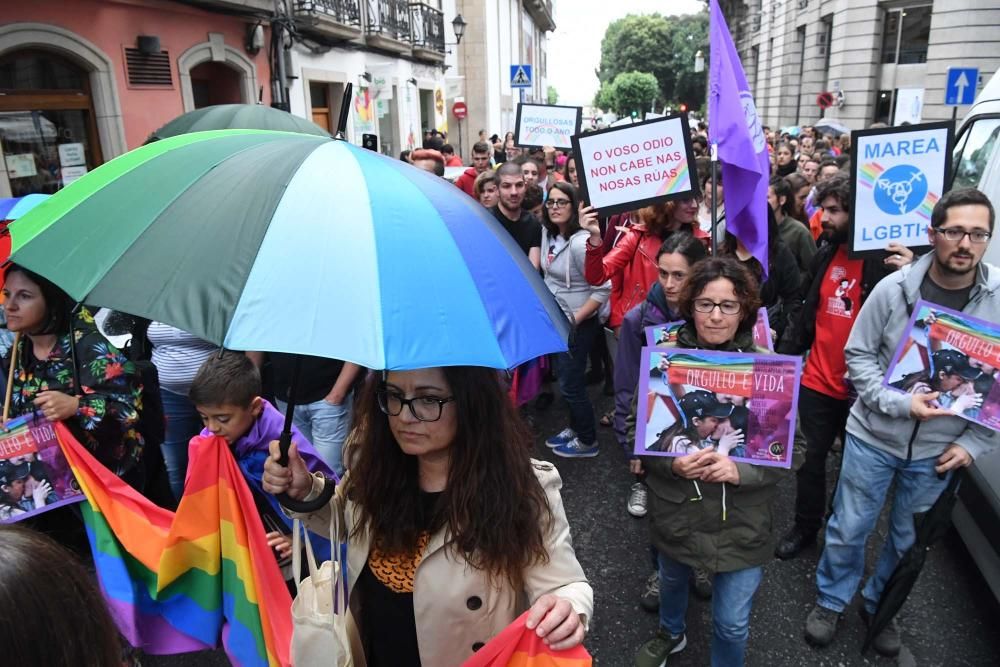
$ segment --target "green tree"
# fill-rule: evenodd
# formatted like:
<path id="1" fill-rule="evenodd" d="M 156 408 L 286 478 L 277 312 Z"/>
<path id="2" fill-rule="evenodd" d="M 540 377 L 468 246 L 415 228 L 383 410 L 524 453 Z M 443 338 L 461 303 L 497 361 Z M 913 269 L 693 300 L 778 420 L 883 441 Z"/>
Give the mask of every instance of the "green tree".
<path id="1" fill-rule="evenodd" d="M 558 103 L 558 93 L 555 87 L 550 84 L 547 88 L 547 104 L 554 105 Z"/>
<path id="2" fill-rule="evenodd" d="M 620 115 L 627 116 L 635 111 L 640 118 L 644 111 L 648 110 L 652 102 L 658 97 L 658 84 L 655 76 L 646 72 L 632 71 L 618 74 L 611 84 L 612 109 Z"/>
<path id="3" fill-rule="evenodd" d="M 686 103 L 691 107 L 698 107 L 705 99 L 705 74 L 694 72 L 695 53 L 700 49 L 707 60 L 708 52 L 708 18 L 707 11 L 692 15 L 666 17 L 659 14 L 643 15 L 629 15 L 610 24 L 602 41 L 600 66 L 597 72 L 601 85 L 608 85 L 620 74 L 632 71 L 650 72 L 656 79 L 658 86 L 657 105 Z"/>
<path id="4" fill-rule="evenodd" d="M 615 103 L 611 85 L 609 84 L 602 84 L 595 95 L 593 106 L 605 111 L 612 111 L 615 107 Z"/>

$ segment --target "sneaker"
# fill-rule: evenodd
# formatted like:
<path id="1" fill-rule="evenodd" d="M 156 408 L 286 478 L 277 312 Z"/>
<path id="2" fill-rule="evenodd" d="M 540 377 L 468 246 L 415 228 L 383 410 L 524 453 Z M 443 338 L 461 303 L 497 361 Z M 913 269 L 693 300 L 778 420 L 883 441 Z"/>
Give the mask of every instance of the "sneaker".
<path id="1" fill-rule="evenodd" d="M 872 642 L 872 646 L 879 655 L 890 658 L 898 656 L 901 650 L 901 640 L 898 627 L 894 618 L 874 638 Z M 870 626 L 871 616 L 863 606 L 859 610 L 861 616 L 865 624 L 866 628 Z"/>
<path id="2" fill-rule="evenodd" d="M 713 589 L 712 574 L 701 568 L 692 568 L 691 585 L 693 591 L 698 598 L 704 600 L 708 600 L 712 599 Z"/>
<path id="3" fill-rule="evenodd" d="M 550 448 L 554 448 L 566 445 L 574 439 L 576 438 L 576 432 L 569 428 L 566 428 L 558 434 L 547 439 L 545 444 Z"/>
<path id="4" fill-rule="evenodd" d="M 632 485 L 627 505 L 627 510 L 632 516 L 641 518 L 647 514 L 647 506 L 648 490 L 644 483 L 637 482 Z"/>
<path id="5" fill-rule="evenodd" d="M 661 627 L 657 632 L 656 636 L 641 646 L 635 658 L 635 667 L 664 667 L 669 656 L 683 650 L 686 646 L 686 635 L 672 636 Z"/>
<path id="6" fill-rule="evenodd" d="M 658 571 L 654 571 L 647 580 L 646 584 L 646 588 L 640 599 L 640 604 L 641 608 L 648 612 L 652 613 L 658 611 L 660 600 L 660 579 Z"/>
<path id="7" fill-rule="evenodd" d="M 577 438 L 575 437 L 565 444 L 560 446 L 554 447 L 552 451 L 555 455 L 566 458 L 585 458 L 596 457 L 599 452 L 599 445 L 596 441 L 588 446 L 584 444 Z"/>
<path id="8" fill-rule="evenodd" d="M 835 636 L 842 614 L 816 604 L 808 616 L 805 625 L 805 639 L 811 644 L 821 647 L 829 645 Z"/>

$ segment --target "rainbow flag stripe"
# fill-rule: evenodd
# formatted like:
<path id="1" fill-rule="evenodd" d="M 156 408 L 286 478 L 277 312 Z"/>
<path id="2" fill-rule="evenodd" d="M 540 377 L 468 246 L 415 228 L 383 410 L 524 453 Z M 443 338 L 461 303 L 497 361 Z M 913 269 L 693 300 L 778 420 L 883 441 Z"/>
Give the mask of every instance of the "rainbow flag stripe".
<path id="1" fill-rule="evenodd" d="M 672 194 L 688 186 L 689 182 L 688 174 L 689 174 L 688 164 L 685 162 L 684 166 L 675 174 L 675 176 L 664 181 L 657 193 L 657 197 L 667 194 Z"/>
<path id="2" fill-rule="evenodd" d="M 220 640 L 233 664 L 242 667 L 285 667 L 290 665 L 291 599 L 266 538 L 250 491 L 225 442 L 218 438 L 197 438 L 192 442 L 186 491 L 175 513 L 156 506 L 99 464 L 62 423 L 56 426 L 59 443 L 88 501 L 81 505 L 101 587 L 122 634 L 135 646 L 150 654 L 173 654 L 218 647 Z"/>
<path id="3" fill-rule="evenodd" d="M 867 187 L 872 188 L 879 175 L 885 170 L 882 166 L 877 163 L 869 163 L 862 165 L 859 169 L 859 173 L 858 182 Z"/>
<path id="4" fill-rule="evenodd" d="M 934 207 L 939 199 L 939 197 L 932 192 L 928 192 L 924 200 L 915 212 L 925 219 L 930 220 L 932 211 Z"/>
<path id="5" fill-rule="evenodd" d="M 525 624 L 528 612 L 526 612 L 463 663 L 462 667 L 592 667 L 592 658 L 582 644 L 566 651 L 552 651 L 533 630 L 528 630 Z"/>

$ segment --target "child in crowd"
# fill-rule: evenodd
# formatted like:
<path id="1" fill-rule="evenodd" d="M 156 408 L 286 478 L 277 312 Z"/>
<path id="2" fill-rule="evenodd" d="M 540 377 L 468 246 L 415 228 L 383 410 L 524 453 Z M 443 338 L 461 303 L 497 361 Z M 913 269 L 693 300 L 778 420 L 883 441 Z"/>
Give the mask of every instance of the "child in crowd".
<path id="1" fill-rule="evenodd" d="M 262 389 L 259 371 L 247 356 L 238 352 L 225 351 L 220 354 L 214 354 L 201 366 L 190 388 L 189 396 L 205 426 L 199 437 L 219 436 L 227 442 L 253 494 L 256 506 L 266 530 L 269 545 L 275 550 L 279 563 L 285 565 L 292 554 L 291 537 L 292 523 L 281 510 L 277 499 L 262 489 L 262 475 L 270 443 L 279 439 L 284 423 L 284 416 L 261 395 Z M 329 479 L 336 479 L 336 475 L 320 458 L 311 445 L 293 425 L 291 437 L 310 472 L 321 472 Z M 330 542 L 309 533 L 319 563 L 330 558 Z"/>

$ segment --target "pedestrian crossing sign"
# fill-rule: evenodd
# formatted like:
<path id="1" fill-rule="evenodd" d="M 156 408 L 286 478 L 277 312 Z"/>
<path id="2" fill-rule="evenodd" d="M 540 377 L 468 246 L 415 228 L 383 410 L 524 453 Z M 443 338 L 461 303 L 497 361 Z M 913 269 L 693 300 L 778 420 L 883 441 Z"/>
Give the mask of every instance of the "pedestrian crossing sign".
<path id="1" fill-rule="evenodd" d="M 510 75 L 511 87 L 516 88 L 528 88 L 532 87 L 532 66 L 528 64 L 510 65 Z"/>

